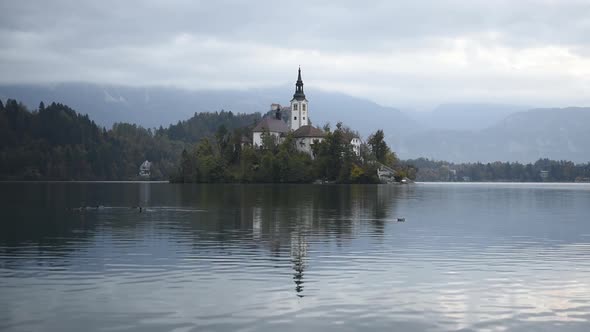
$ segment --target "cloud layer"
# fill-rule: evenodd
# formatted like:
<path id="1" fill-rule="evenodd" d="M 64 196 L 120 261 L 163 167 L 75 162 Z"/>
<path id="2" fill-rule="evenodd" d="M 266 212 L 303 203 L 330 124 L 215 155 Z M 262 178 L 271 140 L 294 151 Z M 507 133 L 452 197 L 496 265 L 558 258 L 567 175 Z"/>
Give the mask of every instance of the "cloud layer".
<path id="1" fill-rule="evenodd" d="M 194 89 L 254 88 L 293 83 L 297 66 L 303 66 L 305 84 L 365 97 L 393 106 L 415 106 L 462 101 L 496 102 L 554 106 L 590 105 L 590 1 L 491 1 L 450 0 L 399 2 L 385 1 L 192 1 L 186 0 L 152 1 L 1 1 L 0 42 L 0 83 L 45 83 L 69 81 L 82 81 L 131 85 L 170 85 Z"/>

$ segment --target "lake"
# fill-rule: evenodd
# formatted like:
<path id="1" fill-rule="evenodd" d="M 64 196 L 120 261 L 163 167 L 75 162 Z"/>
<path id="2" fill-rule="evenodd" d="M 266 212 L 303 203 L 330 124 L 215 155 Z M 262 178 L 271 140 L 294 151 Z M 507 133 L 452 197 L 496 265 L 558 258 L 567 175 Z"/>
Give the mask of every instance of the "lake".
<path id="1" fill-rule="evenodd" d="M 451 184 L 375 185 L 189 185 L 156 183 L 0 183 L 0 331 L 320 331 L 590 331 L 590 184 Z"/>

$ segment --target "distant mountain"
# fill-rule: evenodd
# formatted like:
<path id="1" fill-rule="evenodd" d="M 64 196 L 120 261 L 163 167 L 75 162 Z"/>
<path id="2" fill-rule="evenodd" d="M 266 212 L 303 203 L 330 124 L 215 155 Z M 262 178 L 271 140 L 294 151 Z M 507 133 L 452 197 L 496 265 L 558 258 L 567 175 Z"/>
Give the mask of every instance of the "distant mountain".
<path id="1" fill-rule="evenodd" d="M 52 85 L 8 85 L 0 86 L 0 99 L 14 98 L 21 101 L 31 109 L 36 109 L 42 100 L 47 104 L 54 101 L 66 104 L 83 114 L 87 112 L 98 124 L 109 127 L 115 122 L 127 122 L 134 123 L 147 127 L 167 126 L 178 121 L 187 119 L 197 113 L 225 110 L 237 113 L 250 113 L 259 112 L 263 114 L 270 109 L 270 103 L 278 103 L 288 105 L 294 91 L 294 86 L 288 86 L 265 89 L 239 90 L 205 90 L 193 91 L 167 87 L 131 87 L 82 83 L 65 83 Z M 417 124 L 406 115 L 396 109 L 382 106 L 370 101 L 343 94 L 316 90 L 306 87 L 305 91 L 310 103 L 310 118 L 314 125 L 321 126 L 328 122 L 333 126 L 339 121 L 359 131 L 365 137 L 377 129 L 384 129 L 390 141 L 395 140 L 415 129 Z"/>
<path id="2" fill-rule="evenodd" d="M 321 126 L 328 122 L 333 126 L 340 121 L 361 133 L 365 138 L 378 129 L 384 129 L 387 141 L 402 159 L 424 157 L 458 162 L 473 161 L 534 161 L 539 158 L 564 159 L 580 162 L 590 161 L 590 109 L 582 108 L 520 110 L 523 106 L 487 104 L 445 104 L 428 113 L 416 114 L 406 113 L 394 108 L 382 106 L 368 100 L 344 94 L 313 89 L 306 86 L 305 91 L 310 103 L 310 119 L 314 125 Z M 40 101 L 44 101 L 46 105 L 53 101 L 67 104 L 81 113 L 86 113 L 99 124 L 109 127 L 115 122 L 131 122 L 147 127 L 159 127 L 190 118 L 196 113 L 225 110 L 237 113 L 266 113 L 273 102 L 288 105 L 294 90 L 294 86 L 283 86 L 265 89 L 239 90 L 205 90 L 193 91 L 167 87 L 131 87 L 82 83 L 67 83 L 51 85 L 0 85 L 0 99 L 13 98 L 22 101 L 31 109 L 36 109 Z"/>
<path id="3" fill-rule="evenodd" d="M 334 127 L 338 121 L 342 121 L 346 125 L 359 132 L 362 136 L 367 137 L 378 129 L 383 129 L 386 135 L 386 140 L 391 144 L 410 134 L 423 129 L 418 123 L 396 108 L 388 107 L 379 105 L 369 100 L 353 97 L 345 94 L 339 93 L 320 91 L 313 91 L 307 95 L 310 100 L 310 117 L 314 125 L 321 126 L 328 122 Z"/>
<path id="4" fill-rule="evenodd" d="M 428 112 L 408 112 L 407 115 L 426 128 L 432 129 L 455 130 L 478 130 L 486 128 L 495 124 L 513 113 L 530 109 L 529 107 L 518 105 L 476 103 L 454 103 L 450 104 L 442 104 L 438 106 L 433 110 Z"/>
<path id="5" fill-rule="evenodd" d="M 407 136 L 396 145 L 401 157 L 406 158 L 426 157 L 441 160 L 445 160 L 457 162 L 478 161 L 486 162 L 493 161 L 512 161 L 531 162 L 540 158 L 561 159 L 577 162 L 590 162 L 590 108 L 571 108 L 536 109 L 512 114 L 496 124 L 485 129 L 474 131 L 432 130 Z"/>
<path id="6" fill-rule="evenodd" d="M 147 127 L 167 126 L 180 120 L 186 120 L 196 112 L 219 111 L 223 109 L 246 113 L 251 113 L 263 111 L 268 107 L 267 96 L 260 93 L 251 93 L 243 91 L 192 91 L 167 87 L 131 87 L 82 83 L 64 83 L 52 85 L 22 85 L 0 86 L 0 99 L 5 100 L 9 98 L 20 100 L 31 109 L 36 109 L 40 101 L 47 103 L 56 102 L 67 104 L 82 114 L 86 113 L 99 124 L 109 127 L 116 122 L 125 122 L 134 123 Z"/>

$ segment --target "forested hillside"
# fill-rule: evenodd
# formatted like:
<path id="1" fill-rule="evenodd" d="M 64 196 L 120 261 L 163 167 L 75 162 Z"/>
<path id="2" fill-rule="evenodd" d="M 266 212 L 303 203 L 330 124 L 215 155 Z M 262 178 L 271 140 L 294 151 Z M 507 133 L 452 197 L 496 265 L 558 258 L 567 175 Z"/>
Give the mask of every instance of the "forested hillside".
<path id="1" fill-rule="evenodd" d="M 170 125 L 168 129 L 159 129 L 158 133 L 166 135 L 173 140 L 178 140 L 191 143 L 197 142 L 203 138 L 208 137 L 213 137 L 221 125 L 229 130 L 244 128 L 252 128 L 261 118 L 261 113 L 243 114 L 235 115 L 232 111 L 227 112 L 222 110 L 221 112 L 213 112 L 197 113 L 189 119 L 184 121 L 180 121 L 176 124 Z"/>
<path id="2" fill-rule="evenodd" d="M 151 172 L 151 179 L 168 180 L 170 176 L 177 173 L 181 153 L 185 148 L 191 150 L 193 144 L 205 138 L 213 138 L 220 128 L 229 131 L 239 140 L 243 135 L 251 136 L 249 129 L 262 117 L 259 113 L 249 114 L 235 114 L 226 111 L 198 113 L 189 119 L 168 127 L 155 130 L 144 128 L 135 124 L 123 123 L 115 123 L 110 130 L 98 125 L 86 115 L 82 115 L 64 104 L 53 103 L 46 107 L 42 102 L 34 111 L 28 110 L 26 106 L 13 99 L 8 99 L 5 106 L 0 100 L 0 180 L 132 180 L 137 178 L 139 165 L 146 160 L 152 161 Z"/>
<path id="3" fill-rule="evenodd" d="M 53 103 L 46 107 L 41 103 L 37 110 L 30 112 L 24 105 L 9 99 L 5 105 L 0 104 L 0 179 L 93 180 L 114 180 L 133 179 L 137 174 L 139 164 L 147 159 L 153 162 L 152 173 L 154 179 L 166 179 L 175 166 L 176 160 L 183 148 L 183 143 L 170 141 L 165 135 L 156 135 L 151 130 L 129 124 L 115 124 L 111 130 L 99 127 L 86 115 L 80 115 L 66 105 Z"/>
<path id="4" fill-rule="evenodd" d="M 576 164 L 570 161 L 560 161 L 545 159 L 540 159 L 533 163 L 524 164 L 515 162 L 469 163 L 454 163 L 443 161 L 436 161 L 423 158 L 412 160 L 407 160 L 406 163 L 413 165 L 418 169 L 417 176 L 417 181 L 442 181 L 465 182 L 590 182 L 590 163 Z"/>

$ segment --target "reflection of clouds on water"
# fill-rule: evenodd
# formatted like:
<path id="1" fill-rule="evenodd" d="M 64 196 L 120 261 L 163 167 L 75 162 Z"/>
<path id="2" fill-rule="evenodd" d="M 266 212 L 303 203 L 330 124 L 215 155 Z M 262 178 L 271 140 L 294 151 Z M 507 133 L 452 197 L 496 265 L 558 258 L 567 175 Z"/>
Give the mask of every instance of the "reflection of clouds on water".
<path id="1" fill-rule="evenodd" d="M 80 200 L 104 202 L 105 209 L 80 213 L 44 209 L 15 212 L 8 220 L 19 220 L 0 235 L 0 295 L 11 300 L 11 311 L 0 311 L 0 329 L 8 324 L 28 331 L 43 328 L 69 330 L 101 328 L 120 329 L 131 326 L 141 330 L 172 330 L 180 326 L 197 330 L 286 330 L 294 326 L 301 330 L 390 330 L 393 326 L 403 331 L 534 331 L 539 330 L 586 331 L 590 317 L 590 270 L 587 215 L 590 192 L 568 190 L 503 192 L 503 187 L 451 186 L 206 186 L 151 185 L 148 191 L 136 185 L 99 187 L 95 192 L 75 195 L 60 187 L 58 198 L 43 198 L 52 190 L 31 191 L 30 195 L 44 204 L 68 206 Z M 149 202 L 148 213 L 139 213 L 128 208 L 108 208 L 133 205 L 139 202 Z M 399 216 L 407 217 L 407 223 L 395 223 Z"/>
<path id="2" fill-rule="evenodd" d="M 315 245 L 318 250 L 332 242 L 342 249 L 350 246 L 355 239 L 369 231 L 381 237 L 388 223 L 396 222 L 392 217 L 395 204 L 393 198 L 397 192 L 396 187 L 358 186 L 292 186 L 293 190 L 277 191 L 270 186 L 257 192 L 253 202 L 251 223 L 252 239 L 266 247 L 276 256 L 285 254 L 284 249 L 289 248 L 288 254 L 293 265 L 295 289 L 298 296 L 303 296 L 304 283 L 305 273 L 308 268 L 307 253 L 310 246 Z"/>

